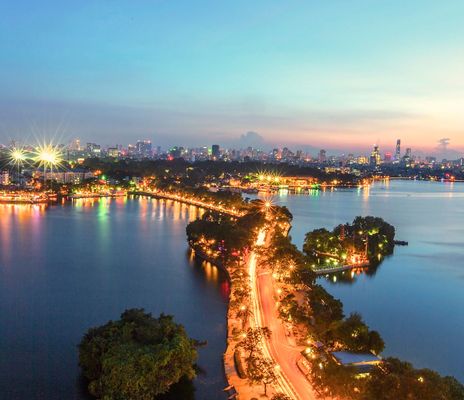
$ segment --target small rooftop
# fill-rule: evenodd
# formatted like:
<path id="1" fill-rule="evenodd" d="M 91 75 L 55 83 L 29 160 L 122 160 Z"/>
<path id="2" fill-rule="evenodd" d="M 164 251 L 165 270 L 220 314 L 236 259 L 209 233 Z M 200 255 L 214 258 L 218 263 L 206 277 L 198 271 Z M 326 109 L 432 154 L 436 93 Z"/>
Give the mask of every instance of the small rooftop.
<path id="1" fill-rule="evenodd" d="M 371 353 L 358 353 L 342 351 L 338 351 L 336 352 L 332 352 L 332 354 L 339 363 L 346 366 L 351 365 L 362 365 L 377 364 L 381 362 L 381 358 Z"/>

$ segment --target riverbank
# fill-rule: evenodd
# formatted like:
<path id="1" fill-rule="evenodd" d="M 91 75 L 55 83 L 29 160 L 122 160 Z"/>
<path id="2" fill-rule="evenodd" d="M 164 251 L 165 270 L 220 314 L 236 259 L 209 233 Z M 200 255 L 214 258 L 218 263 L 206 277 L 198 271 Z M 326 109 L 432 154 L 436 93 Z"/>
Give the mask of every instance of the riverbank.
<path id="1" fill-rule="evenodd" d="M 232 289 L 230 292 L 227 313 L 227 327 L 226 348 L 223 354 L 223 364 L 225 377 L 229 385 L 224 390 L 231 396 L 236 395 L 239 400 L 250 400 L 254 398 L 258 398 L 262 396 L 262 387 L 251 386 L 246 378 L 240 377 L 237 368 L 235 355 L 238 343 L 244 338 L 237 333 L 243 330 L 243 324 L 242 320 L 236 317 L 235 312 L 230 305 L 235 299 Z M 232 283 L 232 276 L 238 271 L 243 270 L 248 263 L 250 257 L 246 258 L 241 266 L 225 265 L 221 262 L 212 258 L 203 252 L 196 250 L 189 244 L 194 256 L 206 262 L 208 262 L 225 272 L 231 285 Z M 253 253 L 253 249 L 250 251 Z"/>

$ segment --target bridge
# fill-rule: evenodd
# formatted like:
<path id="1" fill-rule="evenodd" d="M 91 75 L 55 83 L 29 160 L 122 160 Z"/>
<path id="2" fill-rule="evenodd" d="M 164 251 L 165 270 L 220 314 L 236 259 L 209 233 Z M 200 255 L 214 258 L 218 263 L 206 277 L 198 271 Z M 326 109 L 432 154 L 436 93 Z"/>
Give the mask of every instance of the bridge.
<path id="1" fill-rule="evenodd" d="M 200 200 L 194 198 L 179 194 L 157 190 L 152 191 L 148 191 L 135 191 L 128 193 L 134 195 L 146 196 L 155 198 L 171 200 L 180 202 L 186 204 L 196 206 L 205 209 L 218 212 L 232 216 L 237 217 L 242 217 L 245 213 L 238 210 L 234 208 L 236 207 L 228 208 L 221 205 L 217 205 L 213 203 Z"/>

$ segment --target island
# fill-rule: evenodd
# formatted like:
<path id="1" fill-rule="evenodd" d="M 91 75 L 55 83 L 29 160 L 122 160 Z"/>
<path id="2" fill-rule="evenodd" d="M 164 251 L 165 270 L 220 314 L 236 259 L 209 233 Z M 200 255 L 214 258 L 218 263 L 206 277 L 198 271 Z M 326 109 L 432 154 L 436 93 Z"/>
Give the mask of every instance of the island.
<path id="1" fill-rule="evenodd" d="M 156 396 L 167 392 L 172 385 L 179 382 L 181 378 L 193 379 L 196 375 L 194 365 L 197 358 L 196 342 L 188 337 L 183 326 L 175 323 L 172 316 L 162 314 L 156 319 L 142 309 L 130 309 L 122 313 L 120 319 L 116 321 L 110 321 L 102 326 L 90 329 L 84 336 L 79 346 L 79 362 L 84 376 L 89 382 L 88 387 L 90 394 L 97 398 L 106 399 L 115 399 L 150 400 Z"/>

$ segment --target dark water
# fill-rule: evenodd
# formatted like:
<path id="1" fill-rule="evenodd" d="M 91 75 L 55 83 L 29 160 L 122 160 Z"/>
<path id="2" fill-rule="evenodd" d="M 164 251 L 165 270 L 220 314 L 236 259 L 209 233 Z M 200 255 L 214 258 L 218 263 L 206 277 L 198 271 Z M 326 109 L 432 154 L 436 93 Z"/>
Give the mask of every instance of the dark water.
<path id="1" fill-rule="evenodd" d="M 380 331 L 386 343 L 385 355 L 396 356 L 412 362 L 415 366 L 432 368 L 443 374 L 453 375 L 464 383 L 464 184 L 455 184 L 393 181 L 388 184 L 376 184 L 369 190 L 337 191 L 316 192 L 312 195 L 287 195 L 283 192 L 273 198 L 275 203 L 288 206 L 294 217 L 291 234 L 296 244 L 301 247 L 306 232 L 319 227 L 332 228 L 341 223 L 350 222 L 358 215 L 372 215 L 381 217 L 396 227 L 397 239 L 409 241 L 409 247 L 396 247 L 394 255 L 385 260 L 378 269 L 370 274 L 353 275 L 349 272 L 329 280 L 322 279 L 321 283 L 336 297 L 343 301 L 346 312 L 359 311 L 372 328 Z"/>
<path id="2" fill-rule="evenodd" d="M 76 346 L 87 328 L 118 318 L 123 310 L 133 307 L 142 307 L 156 316 L 161 312 L 173 314 L 177 321 L 185 325 L 190 336 L 200 340 L 208 340 L 208 345 L 200 350 L 199 366 L 204 370 L 194 382 L 195 399 L 225 399 L 222 390 L 225 385 L 222 362 L 226 333 L 226 311 L 229 286 L 223 275 L 216 268 L 194 262 L 188 256 L 185 234 L 186 224 L 199 213 L 198 209 L 175 203 L 148 199 L 128 200 L 103 200 L 93 203 L 84 200 L 73 205 L 56 206 L 46 209 L 36 206 L 16 206 L 0 205 L 0 399 L 86 399 L 85 387 L 79 377 Z M 172 398 L 190 398 L 182 394 Z"/>

